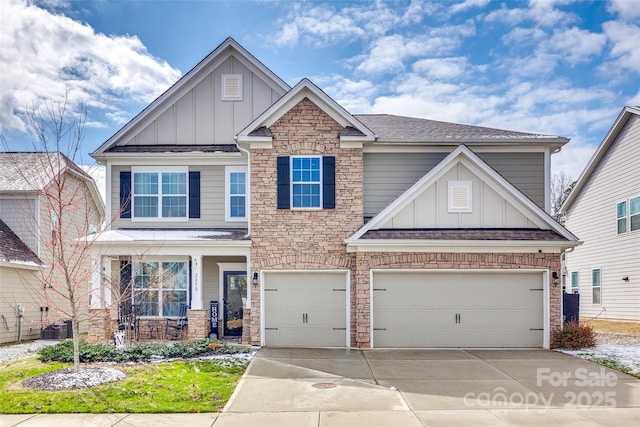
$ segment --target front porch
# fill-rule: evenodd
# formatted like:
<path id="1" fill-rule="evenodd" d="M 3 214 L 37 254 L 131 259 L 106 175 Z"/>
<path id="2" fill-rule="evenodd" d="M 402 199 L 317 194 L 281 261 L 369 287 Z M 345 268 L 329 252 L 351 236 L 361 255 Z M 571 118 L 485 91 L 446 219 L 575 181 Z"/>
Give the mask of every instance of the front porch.
<path id="1" fill-rule="evenodd" d="M 243 328 L 243 318 L 250 305 L 250 297 L 247 284 L 247 267 L 249 263 L 250 241 L 243 230 L 119 230 L 106 232 L 94 240 L 92 294 L 90 305 L 89 342 L 112 341 L 114 332 L 125 330 L 127 341 L 164 341 L 172 339 L 195 340 L 209 337 L 228 338 L 244 342 L 243 335 L 249 335 Z M 180 308 L 186 306 L 187 327 L 175 335 L 176 329 L 166 330 L 167 319 L 177 320 Z M 128 308 L 135 313 L 135 320 L 123 321 L 122 314 Z"/>

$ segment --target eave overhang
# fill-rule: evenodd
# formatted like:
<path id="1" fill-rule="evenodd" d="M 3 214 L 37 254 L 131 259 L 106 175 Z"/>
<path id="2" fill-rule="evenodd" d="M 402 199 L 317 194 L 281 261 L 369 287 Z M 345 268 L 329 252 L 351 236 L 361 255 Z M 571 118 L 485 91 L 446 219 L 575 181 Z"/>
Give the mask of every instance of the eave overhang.
<path id="1" fill-rule="evenodd" d="M 446 252 L 463 253 L 467 252 L 476 253 L 560 253 L 565 250 L 583 244 L 579 241 L 532 241 L 510 240 L 491 241 L 483 240 L 420 240 L 406 239 L 400 240 L 378 239 L 348 239 L 344 241 L 348 253 L 373 252 L 404 252 L 423 253 Z"/>

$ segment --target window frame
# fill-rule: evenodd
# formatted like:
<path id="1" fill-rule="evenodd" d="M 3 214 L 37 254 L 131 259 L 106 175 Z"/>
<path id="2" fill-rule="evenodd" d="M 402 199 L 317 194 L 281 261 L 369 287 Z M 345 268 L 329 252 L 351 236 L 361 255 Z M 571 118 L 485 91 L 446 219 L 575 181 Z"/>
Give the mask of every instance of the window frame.
<path id="1" fill-rule="evenodd" d="M 629 230 L 628 222 L 629 222 L 628 218 L 629 208 L 629 204 L 627 199 L 625 199 L 616 203 L 616 234 L 620 235 L 621 234 L 627 234 Z M 619 207 L 624 203 L 625 211 L 623 216 L 619 216 Z M 621 232 L 620 229 L 621 220 L 623 220 L 624 226 L 624 231 Z"/>
<path id="2" fill-rule="evenodd" d="M 591 270 L 591 273 L 592 305 L 602 305 L 602 268 L 595 268 Z M 594 273 L 598 272 L 598 283 L 596 286 L 594 279 Z M 598 302 L 595 302 L 595 291 L 598 290 Z"/>
<path id="3" fill-rule="evenodd" d="M 571 292 L 572 294 L 579 293 L 579 272 L 577 271 L 572 271 L 571 274 L 571 281 L 570 285 Z M 574 278 L 575 276 L 575 280 L 574 282 Z"/>
<path id="4" fill-rule="evenodd" d="M 324 180 L 323 167 L 324 161 L 322 155 L 291 155 L 289 158 L 289 189 L 290 193 L 289 208 L 291 210 L 310 210 L 314 211 L 323 209 L 324 202 L 323 186 Z M 295 159 L 308 159 L 319 159 L 319 165 L 318 169 L 319 175 L 319 181 L 294 181 L 293 176 Z M 318 206 L 294 206 L 294 186 L 297 185 L 316 185 L 319 187 L 318 202 L 319 200 Z"/>
<path id="5" fill-rule="evenodd" d="M 131 221 L 137 222 L 150 221 L 175 222 L 189 222 L 189 169 L 185 166 L 165 166 L 161 167 L 151 166 L 131 166 L 131 194 L 130 198 L 131 214 Z M 157 194 L 142 194 L 137 196 L 144 197 L 156 197 L 158 202 L 157 207 L 157 216 L 136 216 L 135 206 L 136 202 L 135 183 L 135 174 L 156 174 L 158 179 L 158 190 Z M 165 173 L 180 173 L 185 175 L 185 193 L 177 194 L 163 194 L 163 188 L 162 175 Z M 163 210 L 163 196 L 170 196 L 184 197 L 185 203 L 185 216 L 175 217 L 166 217 L 162 216 Z"/>
<path id="6" fill-rule="evenodd" d="M 249 213 L 249 192 L 250 188 L 248 178 L 248 168 L 245 166 L 225 166 L 225 222 L 243 222 L 248 221 Z M 243 217 L 237 217 L 231 216 L 231 198 L 237 195 L 231 195 L 231 173 L 243 173 L 245 178 L 244 196 L 245 200 L 244 204 L 245 214 Z"/>
<path id="7" fill-rule="evenodd" d="M 639 217 L 639 224 L 640 222 L 640 210 L 637 211 L 639 212 L 633 213 L 632 210 L 632 201 L 635 201 L 637 198 L 639 205 L 640 203 L 640 196 L 635 196 L 637 197 L 632 197 L 628 199 L 627 209 L 628 213 L 628 217 L 629 219 L 627 229 L 629 233 L 632 233 L 636 231 L 640 231 L 640 224 L 637 229 L 633 229 L 633 223 L 632 219 L 635 217 Z"/>
<path id="8" fill-rule="evenodd" d="M 136 301 L 136 294 L 140 294 L 144 291 L 149 292 L 155 292 L 158 297 L 156 303 L 157 314 L 149 315 L 140 315 L 144 318 L 170 318 L 177 317 L 177 315 L 164 315 L 164 293 L 174 292 L 177 288 L 170 288 L 165 286 L 164 273 L 165 268 L 164 264 L 173 263 L 183 263 L 186 273 L 185 289 L 178 289 L 179 292 L 185 292 L 185 304 L 189 304 L 190 298 L 190 281 L 189 260 L 185 258 L 171 259 L 162 257 L 158 258 L 153 258 L 131 261 L 131 281 L 132 285 L 131 292 L 131 304 L 141 303 Z M 157 264 L 157 268 L 158 280 L 156 285 L 152 287 L 137 287 L 136 282 L 139 264 L 150 264 L 152 263 Z"/>

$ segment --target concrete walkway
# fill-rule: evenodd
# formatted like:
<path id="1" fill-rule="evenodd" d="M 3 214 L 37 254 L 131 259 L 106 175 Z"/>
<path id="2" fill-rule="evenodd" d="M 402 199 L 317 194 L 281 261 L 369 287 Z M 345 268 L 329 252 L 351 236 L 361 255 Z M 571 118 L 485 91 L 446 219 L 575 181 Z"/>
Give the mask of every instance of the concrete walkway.
<path id="1" fill-rule="evenodd" d="M 427 426 L 486 425 L 499 426 L 538 425 L 622 426 L 637 425 L 640 421 L 640 380 L 580 359 L 559 353 L 541 350 L 510 351 L 484 350 L 351 350 L 329 349 L 280 349 L 264 348 L 257 353 L 224 410 L 221 414 L 106 414 L 102 415 L 82 414 L 0 416 L 0 426 L 34 427 L 60 425 L 65 427 L 88 426 L 155 426 L 159 427 L 240 426 Z"/>

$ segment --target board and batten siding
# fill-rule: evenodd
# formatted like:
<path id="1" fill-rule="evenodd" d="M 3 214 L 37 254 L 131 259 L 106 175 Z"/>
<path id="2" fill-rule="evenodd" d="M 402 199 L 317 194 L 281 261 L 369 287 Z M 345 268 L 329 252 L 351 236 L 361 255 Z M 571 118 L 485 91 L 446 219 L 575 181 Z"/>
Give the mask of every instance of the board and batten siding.
<path id="1" fill-rule="evenodd" d="M 194 76 L 196 84 L 178 98 L 174 100 L 154 119 L 129 137 L 124 145 L 187 144 L 233 144 L 235 135 L 282 96 L 271 86 L 232 55 L 214 70 L 210 70 L 202 76 Z M 222 74 L 242 74 L 242 101 L 222 101 L 221 96 L 221 78 Z"/>
<path id="2" fill-rule="evenodd" d="M 501 196 L 481 179 L 462 164 L 458 163 L 425 190 L 380 228 L 405 229 L 436 228 L 539 228 L 509 202 Z M 471 181 L 471 194 L 472 208 L 470 212 L 449 212 L 448 199 L 448 181 Z"/>
<path id="3" fill-rule="evenodd" d="M 364 153 L 364 217 L 369 218 L 376 215 L 447 156 L 449 152 L 431 152 L 427 153 Z M 544 154 L 540 152 L 515 153 L 476 153 L 488 164 L 539 206 L 544 209 Z"/>
<path id="4" fill-rule="evenodd" d="M 569 284 L 572 271 L 579 271 L 580 309 L 580 316 L 587 318 L 598 316 L 601 318 L 640 321 L 640 230 L 617 235 L 616 208 L 617 203 L 626 199 L 640 196 L 640 117 L 632 115 L 615 140 L 611 145 L 572 204 L 567 213 L 566 227 L 585 243 L 566 255 L 566 271 Z M 592 304 L 591 270 L 601 268 L 601 304 Z M 623 277 L 630 277 L 628 282 L 622 280 Z"/>
<path id="5" fill-rule="evenodd" d="M 118 216 L 120 205 L 120 171 L 131 171 L 131 166 L 112 165 L 111 205 L 112 209 L 111 215 L 114 219 L 111 225 L 112 229 L 123 228 L 213 228 L 217 227 L 240 228 L 248 226 L 246 222 L 225 222 L 225 166 L 221 165 L 201 166 L 203 165 L 189 166 L 189 171 L 200 171 L 200 186 L 201 194 L 200 203 L 201 213 L 200 218 L 190 218 L 186 221 L 168 221 L 158 220 L 142 221 L 122 218 Z"/>
<path id="6" fill-rule="evenodd" d="M 0 197 L 0 217 L 15 234 L 28 246 L 37 254 L 39 250 L 37 236 L 38 224 L 36 220 L 37 215 L 36 198 L 26 198 L 28 197 L 24 196 L 4 196 Z"/>

